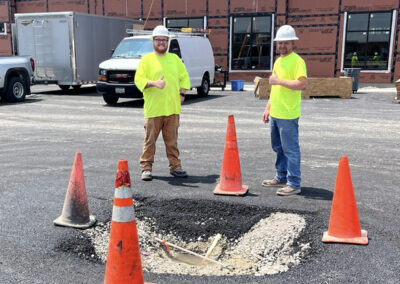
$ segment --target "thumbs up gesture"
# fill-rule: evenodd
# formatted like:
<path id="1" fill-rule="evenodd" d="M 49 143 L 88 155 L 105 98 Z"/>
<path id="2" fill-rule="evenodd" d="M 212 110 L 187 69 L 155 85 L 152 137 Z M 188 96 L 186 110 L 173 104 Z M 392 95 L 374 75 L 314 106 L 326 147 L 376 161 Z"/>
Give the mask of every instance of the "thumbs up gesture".
<path id="1" fill-rule="evenodd" d="M 272 75 L 269 78 L 269 84 L 272 85 L 278 85 L 279 83 L 280 78 L 278 76 L 276 73 L 276 71 L 274 70 Z"/>
<path id="2" fill-rule="evenodd" d="M 153 85 L 158 88 L 161 89 L 163 89 L 164 88 L 166 84 L 164 80 L 164 75 L 162 75 L 158 80 L 153 82 Z"/>

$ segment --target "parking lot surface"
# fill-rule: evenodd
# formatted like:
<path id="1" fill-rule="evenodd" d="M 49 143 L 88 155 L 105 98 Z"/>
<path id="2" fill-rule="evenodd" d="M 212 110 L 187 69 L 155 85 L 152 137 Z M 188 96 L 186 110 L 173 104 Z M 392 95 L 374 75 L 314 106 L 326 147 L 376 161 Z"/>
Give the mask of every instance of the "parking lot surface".
<path id="1" fill-rule="evenodd" d="M 399 216 L 400 192 L 400 104 L 393 102 L 395 88 L 363 85 L 350 99 L 328 98 L 314 98 L 302 101 L 302 115 L 300 121 L 300 143 L 302 154 L 302 195 L 278 197 L 273 190 L 261 186 L 261 180 L 273 177 L 275 156 L 271 149 L 268 125 L 262 124 L 261 117 L 267 101 L 255 98 L 250 87 L 241 92 L 223 91 L 214 88 L 205 99 L 189 94 L 182 108 L 178 142 L 183 166 L 190 176 L 186 179 L 180 180 L 170 176 L 163 143 L 159 137 L 153 171 L 154 181 L 146 182 L 140 180 L 139 163 L 143 138 L 143 100 L 123 100 L 114 106 L 106 105 L 94 88 L 83 88 L 78 91 L 61 91 L 55 86 L 34 86 L 32 95 L 20 104 L 0 103 L 0 283 L 103 283 L 105 264 L 82 257 L 79 242 L 68 251 L 61 249 L 69 241 L 81 238 L 81 230 L 53 226 L 53 220 L 61 214 L 75 153 L 81 151 L 90 213 L 96 216 L 98 222 L 108 222 L 111 218 L 115 176 L 119 159 L 128 159 L 134 197 L 154 200 L 161 204 L 177 200 L 220 202 L 251 208 L 260 208 L 269 212 L 293 212 L 304 216 L 308 223 L 302 237 L 310 242 L 310 251 L 299 264 L 282 273 L 263 276 L 246 275 L 236 276 L 195 276 L 144 272 L 145 280 L 160 283 L 400 283 L 400 220 Z M 348 157 L 361 228 L 368 231 L 369 242 L 367 246 L 322 243 L 322 233 L 328 229 L 330 212 L 338 164 L 341 155 Z M 242 179 L 243 183 L 249 186 L 249 192 L 245 197 L 215 196 L 213 192 L 220 174 L 228 114 L 234 114 Z"/>

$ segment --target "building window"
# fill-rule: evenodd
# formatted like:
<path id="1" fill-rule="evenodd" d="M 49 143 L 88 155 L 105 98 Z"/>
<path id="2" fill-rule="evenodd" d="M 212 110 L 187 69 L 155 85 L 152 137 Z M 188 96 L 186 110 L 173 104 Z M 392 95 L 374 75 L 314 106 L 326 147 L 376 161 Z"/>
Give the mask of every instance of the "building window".
<path id="1" fill-rule="evenodd" d="M 0 23 L 0 34 L 4 34 L 3 35 L 7 34 L 7 28 L 6 30 L 7 24 L 8 23 Z"/>
<path id="2" fill-rule="evenodd" d="M 231 70 L 271 70 L 271 26 L 272 16 L 239 16 L 233 18 L 232 31 Z"/>
<path id="3" fill-rule="evenodd" d="M 178 28 L 176 29 L 185 28 L 189 28 L 187 27 L 194 28 L 198 28 L 203 29 L 204 27 L 204 18 L 178 18 L 174 19 L 170 18 L 166 20 L 166 26 L 169 28 Z"/>
<path id="4" fill-rule="evenodd" d="M 347 20 L 344 61 L 344 68 L 360 68 L 363 70 L 388 70 L 388 66 L 390 49 L 392 14 L 391 12 L 383 12 L 375 13 L 360 13 L 348 14 Z"/>

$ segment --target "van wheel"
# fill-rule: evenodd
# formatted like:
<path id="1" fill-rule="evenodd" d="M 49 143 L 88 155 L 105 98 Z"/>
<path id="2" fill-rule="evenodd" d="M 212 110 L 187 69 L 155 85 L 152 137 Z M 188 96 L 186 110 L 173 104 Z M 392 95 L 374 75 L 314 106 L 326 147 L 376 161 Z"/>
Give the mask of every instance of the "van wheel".
<path id="1" fill-rule="evenodd" d="M 70 85 L 58 85 L 61 90 L 66 91 L 70 88 Z"/>
<path id="2" fill-rule="evenodd" d="M 74 85 L 71 87 L 75 90 L 79 90 L 80 89 L 82 85 Z"/>
<path id="3" fill-rule="evenodd" d="M 9 80 L 6 95 L 7 100 L 11 101 L 12 102 L 21 102 L 25 100 L 25 97 L 28 91 L 28 87 L 26 86 L 24 81 L 21 78 L 17 77 L 13 77 Z"/>
<path id="4" fill-rule="evenodd" d="M 208 95 L 210 88 L 210 84 L 209 77 L 206 75 L 204 75 L 202 81 L 201 86 L 197 88 L 197 92 L 199 96 L 203 97 Z"/>
<path id="5" fill-rule="evenodd" d="M 116 104 L 119 99 L 119 97 L 107 94 L 103 94 L 103 98 L 106 103 L 109 104 Z"/>

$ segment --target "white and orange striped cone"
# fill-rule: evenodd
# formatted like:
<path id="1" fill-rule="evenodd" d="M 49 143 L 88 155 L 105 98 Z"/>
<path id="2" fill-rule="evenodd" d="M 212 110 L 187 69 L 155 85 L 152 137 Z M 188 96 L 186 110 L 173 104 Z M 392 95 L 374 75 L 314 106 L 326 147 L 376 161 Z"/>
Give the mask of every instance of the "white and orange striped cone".
<path id="1" fill-rule="evenodd" d="M 52 222 L 56 225 L 62 226 L 84 229 L 88 228 L 95 224 L 96 218 L 88 213 L 89 212 L 86 191 L 84 177 L 81 154 L 79 151 L 75 155 L 74 163 L 72 169 L 69 184 L 65 198 L 64 204 L 61 216 L 60 216 Z"/>
<path id="2" fill-rule="evenodd" d="M 118 171 L 116 177 L 113 210 L 107 259 L 104 283 L 108 284 L 127 283 L 144 283 L 136 223 L 133 205 L 132 193 L 127 160 L 121 159 L 118 163 Z"/>

